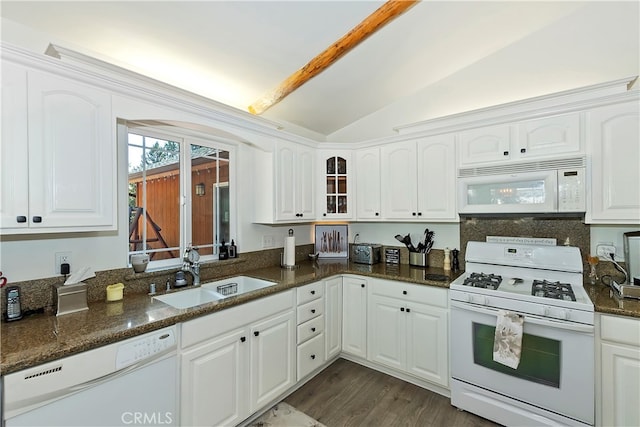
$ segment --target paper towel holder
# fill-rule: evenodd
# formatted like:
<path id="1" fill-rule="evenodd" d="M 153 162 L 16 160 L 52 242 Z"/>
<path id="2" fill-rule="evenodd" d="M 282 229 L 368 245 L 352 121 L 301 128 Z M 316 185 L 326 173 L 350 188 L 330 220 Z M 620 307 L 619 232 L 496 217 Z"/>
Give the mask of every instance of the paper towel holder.
<path id="1" fill-rule="evenodd" d="M 281 252 L 281 260 L 280 264 L 281 268 L 289 270 L 291 270 L 297 269 L 301 266 L 297 264 L 293 265 L 286 265 L 284 262 L 284 252 Z"/>

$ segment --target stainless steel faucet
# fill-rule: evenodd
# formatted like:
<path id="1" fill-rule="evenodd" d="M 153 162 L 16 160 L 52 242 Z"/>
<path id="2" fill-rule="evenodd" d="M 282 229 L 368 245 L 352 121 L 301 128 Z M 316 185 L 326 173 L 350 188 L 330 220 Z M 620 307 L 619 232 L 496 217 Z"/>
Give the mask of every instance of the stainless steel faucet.
<path id="1" fill-rule="evenodd" d="M 188 245 L 183 255 L 183 263 L 181 271 L 191 274 L 193 280 L 192 281 L 193 286 L 200 286 L 200 275 L 199 254 L 196 249 L 189 245 Z"/>

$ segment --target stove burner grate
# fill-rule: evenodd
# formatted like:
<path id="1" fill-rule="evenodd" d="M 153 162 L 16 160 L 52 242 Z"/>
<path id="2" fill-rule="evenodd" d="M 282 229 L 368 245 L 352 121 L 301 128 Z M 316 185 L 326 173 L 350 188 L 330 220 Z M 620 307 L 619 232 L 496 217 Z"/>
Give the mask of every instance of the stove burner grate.
<path id="1" fill-rule="evenodd" d="M 477 273 L 472 273 L 464 280 L 463 285 L 468 286 L 493 290 L 497 289 L 502 281 L 502 277 L 498 275 L 493 274 Z"/>
<path id="2" fill-rule="evenodd" d="M 568 301 L 576 301 L 575 295 L 570 284 L 564 283 L 560 283 L 559 281 L 553 282 L 545 280 L 534 280 L 532 286 L 532 295 L 541 297 L 557 299 Z"/>

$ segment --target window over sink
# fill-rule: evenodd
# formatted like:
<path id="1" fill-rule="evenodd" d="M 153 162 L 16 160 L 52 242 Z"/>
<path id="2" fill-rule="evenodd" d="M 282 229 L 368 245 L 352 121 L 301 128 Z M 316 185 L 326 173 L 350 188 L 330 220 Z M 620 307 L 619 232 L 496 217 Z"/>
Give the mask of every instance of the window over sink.
<path id="1" fill-rule="evenodd" d="M 128 168 L 128 210 L 129 226 L 128 255 L 146 253 L 150 255 L 150 268 L 178 265 L 186 246 L 190 244 L 197 248 L 203 259 L 216 259 L 222 242 L 229 242 L 235 233 L 235 214 L 232 210 L 233 172 L 234 146 L 215 139 L 191 135 L 188 130 L 166 126 L 151 126 L 129 123 L 127 138 Z"/>

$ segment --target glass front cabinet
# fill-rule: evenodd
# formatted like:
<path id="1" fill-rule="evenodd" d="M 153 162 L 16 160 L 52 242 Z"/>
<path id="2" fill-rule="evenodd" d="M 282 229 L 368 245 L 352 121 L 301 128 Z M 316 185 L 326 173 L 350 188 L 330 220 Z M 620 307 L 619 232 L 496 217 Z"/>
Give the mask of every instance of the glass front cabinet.
<path id="1" fill-rule="evenodd" d="M 322 189 L 318 192 L 321 198 L 319 206 L 321 206 L 320 213 L 320 220 L 344 219 L 349 219 L 353 218 L 352 190 L 351 168 L 352 170 L 351 152 L 347 151 L 328 151 L 322 150 L 319 157 L 320 163 L 319 169 L 322 174 L 321 181 Z"/>

